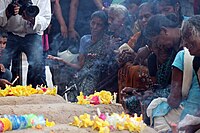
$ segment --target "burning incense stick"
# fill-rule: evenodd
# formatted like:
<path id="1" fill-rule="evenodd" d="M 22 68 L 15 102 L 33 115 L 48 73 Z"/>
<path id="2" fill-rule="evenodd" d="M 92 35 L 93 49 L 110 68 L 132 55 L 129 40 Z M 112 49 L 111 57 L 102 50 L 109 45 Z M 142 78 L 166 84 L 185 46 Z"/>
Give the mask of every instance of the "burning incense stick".
<path id="1" fill-rule="evenodd" d="M 19 76 L 17 76 L 12 83 L 13 85 L 19 78 Z"/>

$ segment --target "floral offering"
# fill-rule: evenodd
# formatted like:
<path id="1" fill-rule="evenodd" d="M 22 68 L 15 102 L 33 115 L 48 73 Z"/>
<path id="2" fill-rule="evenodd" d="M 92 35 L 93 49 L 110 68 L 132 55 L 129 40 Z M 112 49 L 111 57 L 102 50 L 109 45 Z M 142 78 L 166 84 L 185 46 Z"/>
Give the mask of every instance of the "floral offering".
<path id="1" fill-rule="evenodd" d="M 119 131 L 123 130 L 127 130 L 130 132 L 138 133 L 146 127 L 146 125 L 143 121 L 142 115 L 141 114 L 138 118 L 137 114 L 134 115 L 134 117 L 132 117 L 124 113 L 120 114 L 118 114 L 114 113 L 110 115 L 107 113 L 105 114 L 101 113 L 100 114 L 99 111 L 97 111 L 98 113 L 96 114 L 99 114 L 92 117 L 92 120 L 90 115 L 86 113 L 83 115 L 78 116 L 74 116 L 74 120 L 70 125 L 76 126 L 80 128 L 85 128 L 90 127 L 94 130 L 100 131 L 98 132 L 101 133 L 106 133 L 113 132 L 117 130 Z"/>
<path id="2" fill-rule="evenodd" d="M 36 90 L 34 87 L 33 89 L 31 85 L 27 86 L 16 85 L 18 86 L 14 87 L 10 86 L 5 86 L 7 87 L 3 90 L 0 90 L 0 96 L 4 97 L 7 96 L 29 96 L 35 94 L 41 94 L 52 95 L 56 95 L 57 93 L 57 87 L 52 88 L 48 88 L 41 86 L 36 87 Z"/>
<path id="3" fill-rule="evenodd" d="M 79 96 L 77 96 L 78 101 L 77 103 L 82 105 L 85 104 L 95 104 L 93 105 L 102 104 L 108 104 L 112 103 L 113 97 L 115 96 L 111 96 L 113 95 L 108 91 L 104 91 L 104 90 L 100 92 L 95 92 L 95 93 L 88 96 L 84 96 L 82 92 L 81 91 Z"/>

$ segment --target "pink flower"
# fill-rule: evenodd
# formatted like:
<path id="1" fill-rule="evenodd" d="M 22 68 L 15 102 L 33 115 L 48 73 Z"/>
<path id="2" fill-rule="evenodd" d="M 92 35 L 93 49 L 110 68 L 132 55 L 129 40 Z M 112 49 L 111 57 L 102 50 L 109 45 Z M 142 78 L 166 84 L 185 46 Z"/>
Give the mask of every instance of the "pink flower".
<path id="1" fill-rule="evenodd" d="M 44 91 L 42 92 L 46 92 L 47 90 L 47 88 L 40 88 Z"/>
<path id="2" fill-rule="evenodd" d="M 106 119 L 106 115 L 102 113 L 101 113 L 99 117 L 101 119 L 105 121 Z"/>
<path id="3" fill-rule="evenodd" d="M 90 104 L 94 104 L 95 105 L 100 104 L 100 100 L 98 96 L 93 96 L 90 101 Z"/>

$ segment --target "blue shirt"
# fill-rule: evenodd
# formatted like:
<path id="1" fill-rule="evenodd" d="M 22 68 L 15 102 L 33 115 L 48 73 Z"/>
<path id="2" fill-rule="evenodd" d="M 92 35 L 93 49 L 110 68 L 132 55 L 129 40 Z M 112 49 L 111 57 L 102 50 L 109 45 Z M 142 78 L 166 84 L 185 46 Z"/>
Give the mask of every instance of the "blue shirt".
<path id="1" fill-rule="evenodd" d="M 85 35 L 81 38 L 80 43 L 79 54 L 87 54 L 88 52 L 88 47 L 92 44 L 91 41 L 91 35 Z"/>
<path id="2" fill-rule="evenodd" d="M 183 119 L 184 118 L 186 114 L 195 115 L 199 109 L 200 105 L 199 99 L 200 95 L 200 90 L 198 82 L 197 77 L 194 70 L 193 69 L 193 74 L 192 83 L 189 91 L 188 96 L 186 100 L 182 102 L 184 107 L 184 109 L 181 115 L 181 119 Z M 172 65 L 176 67 L 182 71 L 184 70 L 184 50 L 181 51 L 177 54 L 175 59 Z"/>

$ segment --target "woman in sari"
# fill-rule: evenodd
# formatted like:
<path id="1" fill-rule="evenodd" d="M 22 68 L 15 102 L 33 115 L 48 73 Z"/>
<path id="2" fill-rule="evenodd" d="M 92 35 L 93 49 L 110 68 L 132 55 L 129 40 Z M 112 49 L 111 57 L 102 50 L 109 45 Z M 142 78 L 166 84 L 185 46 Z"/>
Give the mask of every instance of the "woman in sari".
<path id="1" fill-rule="evenodd" d="M 80 45 L 78 61 L 78 63 L 72 63 L 64 61 L 62 58 L 55 57 L 50 55 L 47 57 L 50 59 L 59 61 L 72 68 L 74 68 L 78 70 L 77 76 L 74 82 L 77 86 L 78 88 L 78 92 L 79 92 L 83 91 L 84 95 L 88 95 L 92 93 L 94 93 L 95 90 L 94 90 L 99 80 L 101 69 L 101 65 L 104 58 L 104 56 L 105 46 L 107 42 L 106 40 L 108 40 L 106 34 L 105 36 L 105 32 L 107 29 L 107 23 L 108 21 L 105 12 L 101 11 L 95 11 L 91 16 L 90 29 L 91 27 L 91 35 L 86 35 L 81 38 Z"/>
<path id="2" fill-rule="evenodd" d="M 171 130 L 171 127 L 169 123 L 173 122 L 174 123 L 179 124 L 180 130 L 184 130 L 189 133 L 193 133 L 197 131 L 200 127 L 200 122 L 194 122 L 187 124 L 189 122 L 187 119 L 191 119 L 195 116 L 199 116 L 200 102 L 199 104 L 200 88 L 198 82 L 198 77 L 193 68 L 194 57 L 190 55 L 199 56 L 199 45 L 200 41 L 199 39 L 200 27 L 199 23 L 200 21 L 200 16 L 194 16 L 183 22 L 181 30 L 182 35 L 183 43 L 188 49 L 184 48 L 182 51 L 178 52 L 174 61 L 172 65 L 172 74 L 171 89 L 169 97 L 167 99 L 155 99 L 149 106 L 147 112 L 149 112 L 149 116 L 153 119 L 154 124 L 154 128 L 159 132 L 165 132 Z"/>
<path id="3" fill-rule="evenodd" d="M 121 93 L 124 95 L 131 95 L 129 94 L 136 95 L 132 98 L 136 99 L 133 101 L 138 101 L 142 106 L 143 112 L 142 112 L 145 116 L 146 108 L 153 99 L 159 97 L 168 97 L 170 90 L 169 86 L 171 81 L 171 63 L 172 65 L 174 59 L 177 52 L 175 48 L 180 45 L 179 38 L 179 31 L 178 24 L 170 19 L 163 15 L 156 15 L 151 17 L 146 26 L 144 35 L 150 40 L 152 41 L 152 45 L 151 50 L 153 51 L 150 55 L 148 59 L 148 68 L 149 74 L 152 80 L 152 84 L 147 91 L 145 91 L 141 93 L 137 93 L 134 88 L 127 87 L 123 89 Z M 135 106 L 139 105 L 134 102 L 128 102 L 127 100 L 126 106 L 130 108 L 133 113 L 137 111 Z"/>

